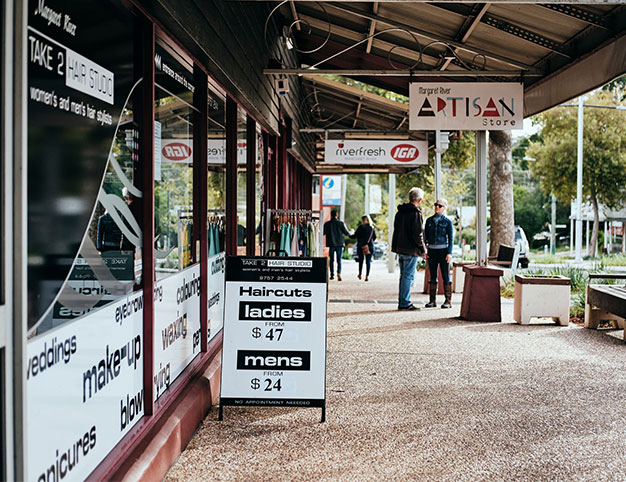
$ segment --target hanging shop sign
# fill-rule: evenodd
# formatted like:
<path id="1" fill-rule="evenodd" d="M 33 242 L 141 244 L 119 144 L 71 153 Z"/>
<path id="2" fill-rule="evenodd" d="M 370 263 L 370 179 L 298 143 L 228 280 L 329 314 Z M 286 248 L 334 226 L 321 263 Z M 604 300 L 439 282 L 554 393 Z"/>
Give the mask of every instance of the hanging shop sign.
<path id="1" fill-rule="evenodd" d="M 322 204 L 329 206 L 337 206 L 341 205 L 341 201 L 342 187 L 341 189 L 342 177 L 340 176 L 324 176 L 322 183 Z"/>
<path id="2" fill-rule="evenodd" d="M 411 141 L 405 140 L 389 141 L 367 140 L 325 140 L 325 162 L 331 164 L 390 165 L 416 165 L 428 163 L 428 143 L 424 141 Z"/>
<path id="3" fill-rule="evenodd" d="M 409 130 L 500 130 L 523 129 L 523 85 L 519 83 L 411 83 L 409 91 Z"/>
<path id="4" fill-rule="evenodd" d="M 160 153 L 162 162 L 188 163 L 189 164 L 193 162 L 193 139 L 161 139 L 161 149 Z M 226 160 L 226 139 L 208 139 L 208 164 L 225 164 Z M 238 164 L 245 164 L 247 160 L 246 157 L 246 141 L 240 139 L 237 144 L 237 160 Z"/>
<path id="5" fill-rule="evenodd" d="M 244 406 L 248 405 L 322 407 L 324 419 L 325 399 L 327 272 L 327 258 L 272 258 L 226 257 L 226 297 L 222 359 L 221 401 L 220 411 L 224 405 Z"/>

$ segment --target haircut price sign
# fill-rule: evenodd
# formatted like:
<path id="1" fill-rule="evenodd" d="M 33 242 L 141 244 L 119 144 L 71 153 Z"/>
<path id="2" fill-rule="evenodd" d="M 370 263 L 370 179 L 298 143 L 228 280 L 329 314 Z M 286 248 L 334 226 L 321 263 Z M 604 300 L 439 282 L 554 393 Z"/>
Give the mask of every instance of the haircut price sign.
<path id="1" fill-rule="evenodd" d="M 326 317 L 327 289 L 327 258 L 269 258 L 232 256 L 226 259 L 225 313 L 222 356 L 220 420 L 223 420 L 223 406 L 293 406 L 322 408 L 322 422 L 325 418 Z"/>

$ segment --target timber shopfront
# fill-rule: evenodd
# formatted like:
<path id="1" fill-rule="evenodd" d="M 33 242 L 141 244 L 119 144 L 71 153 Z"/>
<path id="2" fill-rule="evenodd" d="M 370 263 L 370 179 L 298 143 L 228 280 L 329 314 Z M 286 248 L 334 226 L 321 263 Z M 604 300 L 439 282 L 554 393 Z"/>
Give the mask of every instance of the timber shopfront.
<path id="1" fill-rule="evenodd" d="M 271 134 L 272 127 L 257 123 L 234 96 L 229 96 L 180 42 L 137 5 L 116 0 L 55 1 L 31 0 L 25 3 L 3 2 L 2 123 L 2 178 L 0 310 L 0 367 L 2 371 L 2 452 L 0 478 L 48 481 L 118 478 L 133 468 L 133 460 L 179 410 L 194 411 L 193 422 L 176 437 L 181 448 L 215 399 L 219 386 L 219 362 L 223 327 L 225 255 L 243 249 L 253 255 L 260 242 L 261 207 L 276 207 L 277 177 L 267 160 L 277 163 L 278 138 Z M 267 188 L 275 199 L 262 197 Z M 16 54 L 11 58 L 13 34 Z M 14 109 L 5 108 L 8 98 Z"/>

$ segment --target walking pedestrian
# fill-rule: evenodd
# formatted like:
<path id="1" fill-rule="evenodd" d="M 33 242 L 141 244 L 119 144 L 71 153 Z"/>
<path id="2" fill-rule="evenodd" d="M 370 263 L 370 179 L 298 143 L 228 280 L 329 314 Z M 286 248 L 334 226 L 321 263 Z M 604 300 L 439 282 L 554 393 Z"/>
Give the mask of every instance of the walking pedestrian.
<path id="1" fill-rule="evenodd" d="M 357 277 L 358 279 L 362 279 L 362 272 L 363 262 L 365 259 L 366 265 L 366 270 L 365 281 L 369 281 L 369 277 L 372 257 L 374 252 L 374 241 L 376 238 L 375 230 L 368 215 L 364 215 L 361 219 L 361 223 L 351 237 L 357 239 L 357 252 L 359 269 Z"/>
<path id="2" fill-rule="evenodd" d="M 418 257 L 424 257 L 425 251 L 423 236 L 423 218 L 419 206 L 423 199 L 424 193 L 422 189 L 415 187 L 409 191 L 409 202 L 398 206 L 394 221 L 394 228 L 392 240 L 392 251 L 398 254 L 400 272 L 398 310 L 420 310 L 410 302 L 410 290 L 416 271 Z"/>
<path id="3" fill-rule="evenodd" d="M 338 282 L 342 280 L 341 275 L 342 267 L 341 263 L 345 241 L 345 236 L 351 236 L 344 223 L 337 218 L 337 211 L 333 210 L 331 213 L 331 219 L 324 224 L 323 232 L 326 237 L 326 246 L 329 247 L 330 267 L 330 279 L 334 280 L 334 257 L 337 256 L 337 276 Z"/>
<path id="4" fill-rule="evenodd" d="M 424 306 L 429 307 L 436 307 L 436 297 L 438 285 L 438 268 L 440 268 L 444 286 L 444 294 L 445 300 L 440 308 L 451 308 L 451 302 L 452 286 L 449 275 L 450 265 L 452 258 L 452 252 L 454 232 L 451 220 L 445 216 L 445 212 L 449 203 L 444 199 L 439 199 L 434 204 L 435 210 L 435 214 L 427 219 L 425 225 L 425 240 L 427 247 L 427 254 L 426 256 L 430 272 L 429 289 L 430 301 Z"/>

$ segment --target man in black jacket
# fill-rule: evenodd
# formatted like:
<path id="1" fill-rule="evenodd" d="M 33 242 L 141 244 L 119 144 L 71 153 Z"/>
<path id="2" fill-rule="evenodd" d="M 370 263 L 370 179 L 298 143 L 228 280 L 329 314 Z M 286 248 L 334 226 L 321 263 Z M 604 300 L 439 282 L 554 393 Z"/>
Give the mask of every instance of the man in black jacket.
<path id="1" fill-rule="evenodd" d="M 337 219 L 337 211 L 333 210 L 331 213 L 331 220 L 327 221 L 324 225 L 323 233 L 326 237 L 326 246 L 329 247 L 330 267 L 330 280 L 334 279 L 334 256 L 337 255 L 337 277 L 338 281 L 342 281 L 341 274 L 341 262 L 345 241 L 345 236 L 350 236 L 350 234 L 342 221 Z"/>
<path id="2" fill-rule="evenodd" d="M 416 271 L 418 257 L 424 257 L 425 251 L 423 236 L 423 219 L 419 206 L 423 199 L 424 193 L 422 189 L 415 187 L 409 191 L 409 202 L 399 205 L 394 221 L 394 228 L 392 240 L 392 251 L 398 255 L 400 270 L 398 310 L 419 310 L 419 308 L 413 305 L 410 300 L 410 290 Z"/>

